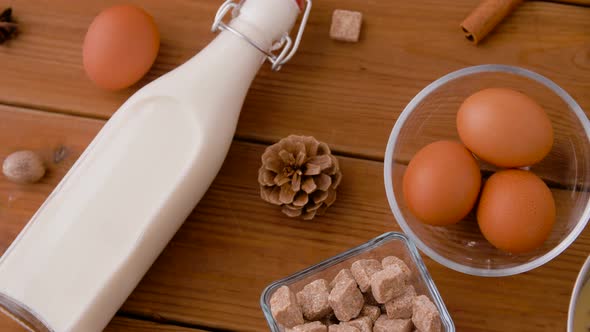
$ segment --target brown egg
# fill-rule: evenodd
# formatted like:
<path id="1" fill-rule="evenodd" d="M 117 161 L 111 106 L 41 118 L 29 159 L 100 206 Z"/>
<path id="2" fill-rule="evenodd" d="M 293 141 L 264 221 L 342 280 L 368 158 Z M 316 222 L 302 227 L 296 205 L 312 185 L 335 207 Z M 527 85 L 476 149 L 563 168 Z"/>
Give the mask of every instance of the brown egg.
<path id="1" fill-rule="evenodd" d="M 484 236 L 491 244 L 500 249 L 508 252 L 519 253 L 530 251 L 542 245 L 551 232 L 556 217 L 555 204 L 551 191 L 540 178 L 531 172 L 520 170 L 505 170 L 493 174 L 484 185 L 477 211 L 477 218 L 480 229 Z"/>
<path id="2" fill-rule="evenodd" d="M 464 144 L 476 155 L 481 159 L 501 167 L 520 167 L 534 164 L 543 159 L 550 152 L 553 142 L 553 132 L 550 119 L 540 105 L 526 95 L 511 89 L 499 88 L 488 88 L 480 91 L 472 95 L 465 100 L 458 111 L 456 121 L 458 133 Z"/>
<path id="3" fill-rule="evenodd" d="M 407 168 L 403 178 L 403 194 L 405 202 L 410 210 L 418 219 L 427 224 L 439 226 L 452 224 L 458 222 L 466 216 L 473 207 L 477 199 L 481 184 L 481 174 L 477 163 L 473 156 L 461 143 L 453 141 L 437 141 L 422 148 L 413 158 Z"/>
<path id="4" fill-rule="evenodd" d="M 84 68 L 89 78 L 98 86 L 110 90 L 116 90 L 125 88 L 140 80 L 147 72 L 155 61 L 159 48 L 160 39 L 157 27 L 152 17 L 141 8 L 131 5 L 118 5 L 103 10 L 90 25 L 85 38 L 83 48 L 83 60 Z"/>

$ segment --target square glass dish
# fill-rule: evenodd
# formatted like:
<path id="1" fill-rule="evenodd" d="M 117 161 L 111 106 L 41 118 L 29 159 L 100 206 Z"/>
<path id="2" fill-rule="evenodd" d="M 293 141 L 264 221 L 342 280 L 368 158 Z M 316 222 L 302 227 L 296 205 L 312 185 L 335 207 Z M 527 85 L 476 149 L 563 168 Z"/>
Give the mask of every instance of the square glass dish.
<path id="1" fill-rule="evenodd" d="M 270 305 L 270 298 L 277 289 L 286 285 L 295 293 L 299 292 L 304 286 L 313 281 L 321 278 L 331 281 L 342 268 L 350 268 L 351 264 L 360 259 L 376 259 L 380 261 L 387 256 L 396 256 L 405 261 L 416 277 L 413 284 L 418 294 L 428 296 L 436 306 L 440 314 L 443 332 L 455 332 L 455 326 L 445 305 L 432 279 L 429 274 L 417 249 L 404 234 L 395 232 L 387 232 L 363 244 L 285 278 L 274 282 L 265 288 L 260 299 L 262 310 L 272 332 L 281 332 L 285 330 L 279 326 L 271 314 Z"/>

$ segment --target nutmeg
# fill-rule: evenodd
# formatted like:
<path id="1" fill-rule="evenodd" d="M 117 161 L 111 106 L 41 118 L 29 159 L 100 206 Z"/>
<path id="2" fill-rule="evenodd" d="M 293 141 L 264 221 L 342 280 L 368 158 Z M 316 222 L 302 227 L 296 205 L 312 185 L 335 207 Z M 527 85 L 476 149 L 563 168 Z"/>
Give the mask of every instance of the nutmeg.
<path id="1" fill-rule="evenodd" d="M 34 183 L 40 180 L 45 175 L 45 167 L 42 160 L 35 152 L 27 150 L 18 151 L 11 154 L 3 161 L 3 173 L 9 180 L 18 183 Z"/>

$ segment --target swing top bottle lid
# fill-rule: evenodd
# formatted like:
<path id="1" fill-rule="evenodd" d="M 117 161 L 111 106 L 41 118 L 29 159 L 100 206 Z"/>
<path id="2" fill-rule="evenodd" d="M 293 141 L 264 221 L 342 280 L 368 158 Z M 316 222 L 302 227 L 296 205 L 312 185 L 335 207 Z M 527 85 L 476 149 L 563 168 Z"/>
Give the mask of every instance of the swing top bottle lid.
<path id="1" fill-rule="evenodd" d="M 312 0 L 243 0 L 236 2 L 238 0 L 227 0 L 220 7 L 215 17 L 212 27 L 213 32 L 224 30 L 229 31 L 243 39 L 261 52 L 272 65 L 272 69 L 276 71 L 280 70 L 281 66 L 290 60 L 297 51 L 311 10 Z M 300 13 L 302 14 L 301 21 L 295 39 L 291 39 L 289 33 Z M 226 14 L 231 14 L 232 20 L 227 24 L 223 21 Z"/>

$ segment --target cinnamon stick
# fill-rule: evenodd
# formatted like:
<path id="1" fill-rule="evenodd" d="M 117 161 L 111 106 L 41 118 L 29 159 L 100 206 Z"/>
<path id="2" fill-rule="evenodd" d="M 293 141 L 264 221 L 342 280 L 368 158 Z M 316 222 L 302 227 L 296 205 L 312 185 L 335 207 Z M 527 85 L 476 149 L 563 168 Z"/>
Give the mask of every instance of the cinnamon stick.
<path id="1" fill-rule="evenodd" d="M 466 38 L 476 44 L 477 44 L 486 37 L 489 32 L 493 30 L 496 26 L 520 4 L 524 0 L 483 0 L 476 9 L 474 9 L 466 19 L 460 25 L 465 34 Z"/>

